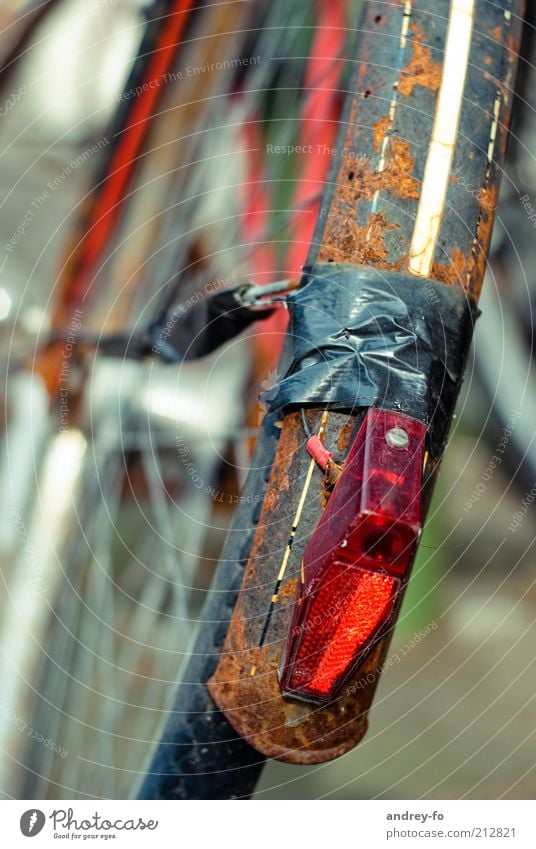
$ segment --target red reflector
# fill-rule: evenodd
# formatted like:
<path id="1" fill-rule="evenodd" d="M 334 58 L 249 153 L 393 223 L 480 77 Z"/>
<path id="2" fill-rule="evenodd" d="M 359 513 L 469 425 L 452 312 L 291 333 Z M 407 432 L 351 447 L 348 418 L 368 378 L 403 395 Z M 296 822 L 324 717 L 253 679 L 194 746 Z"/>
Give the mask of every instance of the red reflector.
<path id="1" fill-rule="evenodd" d="M 304 552 L 303 575 L 281 664 L 281 686 L 284 694 L 322 703 L 331 699 L 343 683 L 365 659 L 377 640 L 387 629 L 398 602 L 399 590 L 407 577 L 421 528 L 421 486 L 426 428 L 423 424 L 405 415 L 371 408 L 367 415 L 320 521 Z"/>
<path id="2" fill-rule="evenodd" d="M 336 561 L 327 570 L 324 581 L 316 594 L 303 601 L 308 608 L 301 628 L 303 632 L 288 682 L 289 690 L 299 690 L 313 698 L 326 698 L 361 648 L 368 642 L 391 609 L 398 581 L 388 576 L 355 568 Z"/>

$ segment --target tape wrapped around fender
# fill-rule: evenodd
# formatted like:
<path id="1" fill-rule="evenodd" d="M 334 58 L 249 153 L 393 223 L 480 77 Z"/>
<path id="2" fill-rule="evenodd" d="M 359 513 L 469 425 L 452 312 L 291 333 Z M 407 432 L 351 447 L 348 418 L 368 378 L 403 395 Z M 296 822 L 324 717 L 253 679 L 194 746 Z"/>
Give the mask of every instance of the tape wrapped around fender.
<path id="1" fill-rule="evenodd" d="M 458 393 L 478 311 L 476 305 L 461 288 L 407 274 L 354 265 L 324 263 L 305 269 L 304 284 L 286 298 L 290 314 L 291 363 L 284 377 L 262 396 L 271 412 L 282 413 L 297 407 L 311 405 L 343 410 L 375 406 L 407 413 L 427 425 L 430 452 L 438 459 L 444 450 L 450 421 Z"/>

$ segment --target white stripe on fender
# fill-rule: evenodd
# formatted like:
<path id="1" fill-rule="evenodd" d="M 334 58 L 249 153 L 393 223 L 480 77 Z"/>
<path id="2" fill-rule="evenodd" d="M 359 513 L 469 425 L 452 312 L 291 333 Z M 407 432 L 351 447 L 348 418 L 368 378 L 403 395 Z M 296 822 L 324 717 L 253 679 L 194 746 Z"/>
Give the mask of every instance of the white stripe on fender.
<path id="1" fill-rule="evenodd" d="M 435 116 L 431 142 L 426 163 L 422 188 L 410 250 L 409 272 L 428 277 L 432 265 L 448 187 L 458 130 L 471 42 L 476 0 L 452 0 L 450 11 L 442 78 Z"/>

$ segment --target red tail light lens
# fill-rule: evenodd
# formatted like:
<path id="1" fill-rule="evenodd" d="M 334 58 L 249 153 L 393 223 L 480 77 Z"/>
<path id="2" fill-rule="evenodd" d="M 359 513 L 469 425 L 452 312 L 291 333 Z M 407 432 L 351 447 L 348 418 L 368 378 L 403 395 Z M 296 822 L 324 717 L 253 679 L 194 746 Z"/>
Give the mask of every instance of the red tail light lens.
<path id="1" fill-rule="evenodd" d="M 347 668 L 348 662 L 374 634 L 391 611 L 398 581 L 388 576 L 354 567 L 335 561 L 328 568 L 323 582 L 316 594 L 312 595 L 307 615 L 302 624 L 295 628 L 295 638 L 301 638 L 298 652 L 286 685 L 288 691 L 302 692 L 312 698 L 323 699 L 330 695 L 334 687 Z"/>
<path id="2" fill-rule="evenodd" d="M 421 529 L 421 490 L 426 428 L 423 424 L 407 416 L 389 411 L 371 409 L 368 413 L 317 528 L 304 552 L 302 578 L 281 665 L 281 686 L 284 694 L 321 703 L 331 700 L 344 682 L 364 660 L 378 639 L 388 628 L 396 607 L 400 590 L 407 576 Z"/>

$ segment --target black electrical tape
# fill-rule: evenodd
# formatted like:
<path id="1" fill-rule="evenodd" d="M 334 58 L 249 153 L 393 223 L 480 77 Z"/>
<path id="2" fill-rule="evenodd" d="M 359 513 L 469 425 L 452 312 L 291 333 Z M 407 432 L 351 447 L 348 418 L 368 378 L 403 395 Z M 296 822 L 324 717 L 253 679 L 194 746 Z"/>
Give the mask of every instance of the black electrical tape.
<path id="1" fill-rule="evenodd" d="M 289 329 L 292 348 L 292 362 L 284 377 L 262 396 L 271 412 L 281 414 L 291 408 L 315 405 L 340 410 L 377 406 L 407 414 L 427 424 L 430 452 L 439 459 L 444 449 L 478 310 L 460 286 L 445 284 L 407 274 L 348 264 L 325 263 L 306 269 L 301 287 L 286 298 L 291 317 Z"/>
<path id="2" fill-rule="evenodd" d="M 175 306 L 156 324 L 150 328 L 151 350 L 167 362 L 177 362 L 194 359 L 207 355 L 226 342 L 235 337 L 256 321 L 269 317 L 274 312 L 274 307 L 256 308 L 241 305 L 237 300 L 233 289 L 219 292 L 201 300 L 188 309 Z"/>
<path id="3" fill-rule="evenodd" d="M 98 346 L 99 352 L 108 356 L 138 359 L 156 355 L 167 364 L 193 360 L 210 354 L 218 347 L 234 338 L 255 322 L 267 318 L 273 314 L 275 308 L 271 306 L 245 306 L 237 300 L 234 289 L 227 289 L 195 302 L 189 309 L 180 304 L 170 307 L 144 331 L 80 340 L 91 342 Z"/>

